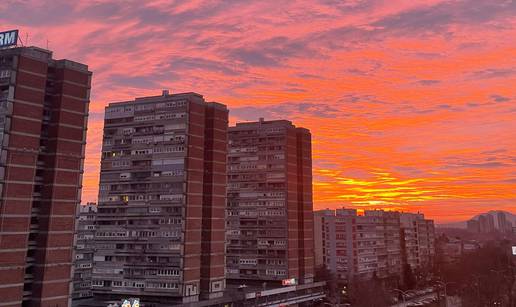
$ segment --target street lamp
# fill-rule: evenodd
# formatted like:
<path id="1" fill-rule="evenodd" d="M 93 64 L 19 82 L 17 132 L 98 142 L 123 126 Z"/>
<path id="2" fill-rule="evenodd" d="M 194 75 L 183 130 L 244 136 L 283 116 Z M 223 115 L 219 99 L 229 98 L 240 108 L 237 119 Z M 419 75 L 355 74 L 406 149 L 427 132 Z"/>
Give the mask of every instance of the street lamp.
<path id="1" fill-rule="evenodd" d="M 445 305 L 447 307 L 447 285 L 454 283 L 456 282 L 445 282 L 437 280 L 436 283 L 440 284 L 444 289 L 444 293 Z"/>
<path id="2" fill-rule="evenodd" d="M 484 275 L 479 275 L 473 274 L 472 276 L 476 281 L 477 291 L 478 303 L 479 305 L 477 306 L 481 306 L 480 286 L 480 281 L 482 277 L 487 277 Z"/>

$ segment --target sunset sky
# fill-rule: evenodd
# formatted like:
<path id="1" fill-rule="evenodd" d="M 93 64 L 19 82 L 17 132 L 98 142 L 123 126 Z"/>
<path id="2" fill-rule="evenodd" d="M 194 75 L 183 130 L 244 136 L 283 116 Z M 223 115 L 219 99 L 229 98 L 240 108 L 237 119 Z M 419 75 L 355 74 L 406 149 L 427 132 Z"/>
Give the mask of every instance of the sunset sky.
<path id="1" fill-rule="evenodd" d="M 516 212 L 516 1 L 489 0 L 481 1 L 348 1 L 326 0 L 298 1 L 284 0 L 172 1 L 168 0 L 86 1 L 53 0 L 49 1 L 23 1 L 1 0 L 0 5 L 0 30 L 19 29 L 22 40 L 28 32 L 29 44 L 51 49 L 57 58 L 66 58 L 89 64 L 93 78 L 83 195 L 83 201 L 96 201 L 104 106 L 108 103 L 143 96 L 160 94 L 162 88 L 175 92 L 197 91 L 210 101 L 216 101 L 229 105 L 231 122 L 265 119 L 288 119 L 313 131 L 314 207 L 318 209 L 330 207 L 385 208 L 422 212 L 440 222 L 464 220 L 475 214 L 493 209 Z"/>

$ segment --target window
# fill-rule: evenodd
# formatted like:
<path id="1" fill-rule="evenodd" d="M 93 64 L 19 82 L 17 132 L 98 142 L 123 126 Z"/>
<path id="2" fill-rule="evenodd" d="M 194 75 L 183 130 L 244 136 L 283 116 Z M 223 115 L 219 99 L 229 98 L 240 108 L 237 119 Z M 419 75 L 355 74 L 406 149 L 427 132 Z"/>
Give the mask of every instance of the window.
<path id="1" fill-rule="evenodd" d="M 136 105 L 134 109 L 136 110 L 134 111 L 140 111 L 153 110 L 154 108 L 154 104 L 138 104 L 140 105 Z"/>
<path id="2" fill-rule="evenodd" d="M 267 269 L 266 272 L 267 275 L 286 275 L 286 270 L 279 270 L 271 269 Z"/>
<path id="3" fill-rule="evenodd" d="M 179 100 L 177 101 L 166 102 L 164 106 L 165 107 L 167 107 L 172 108 L 185 106 L 187 101 L 185 100 Z"/>
<path id="4" fill-rule="evenodd" d="M 138 150 L 133 150 L 131 153 L 131 155 L 145 155 L 152 154 L 153 150 L 151 149 L 142 149 Z"/>
<path id="5" fill-rule="evenodd" d="M 239 262 L 241 265 L 255 265 L 257 264 L 257 260 L 255 259 L 240 259 Z"/>
<path id="6" fill-rule="evenodd" d="M 130 135 L 134 133 L 135 131 L 135 129 L 133 128 L 124 128 L 122 131 L 123 134 L 126 135 Z"/>
<path id="7" fill-rule="evenodd" d="M 175 119 L 182 118 L 186 117 L 186 113 L 182 112 L 180 113 L 172 113 L 160 114 L 156 116 L 156 119 L 161 119 L 159 120 L 166 119 Z"/>
<path id="8" fill-rule="evenodd" d="M 182 219 L 180 218 L 169 218 L 167 219 L 161 219 L 159 220 L 159 224 L 182 224 Z"/>
<path id="9" fill-rule="evenodd" d="M 130 165 L 130 161 L 128 160 L 122 160 L 118 161 L 113 161 L 112 163 L 112 167 L 128 167 Z"/>
<path id="10" fill-rule="evenodd" d="M 135 282 L 134 285 L 134 287 L 139 288 L 144 288 L 145 286 L 144 282 Z"/>
<path id="11" fill-rule="evenodd" d="M 138 138 L 133 138 L 132 140 L 132 144 L 149 144 L 153 142 L 154 141 L 153 137 L 142 137 Z"/>
<path id="12" fill-rule="evenodd" d="M 155 119 L 154 115 L 146 115 L 144 116 L 136 116 L 134 117 L 134 121 L 150 121 Z"/>
<path id="13" fill-rule="evenodd" d="M 161 208 L 159 207 L 149 207 L 149 213 L 157 213 L 161 212 Z"/>
<path id="14" fill-rule="evenodd" d="M 157 271 L 157 275 L 160 276 L 179 276 L 180 271 L 177 269 L 160 269 Z"/>
<path id="15" fill-rule="evenodd" d="M 1 70 L 0 73 L 0 78 L 6 78 L 10 76 L 10 70 Z"/>
<path id="16" fill-rule="evenodd" d="M 168 195 L 160 195 L 159 199 L 162 200 L 167 200 L 178 201 L 183 199 L 183 195 L 181 194 L 170 194 Z"/>
<path id="17" fill-rule="evenodd" d="M 183 152 L 185 151 L 185 147 L 183 146 L 166 146 L 168 147 L 164 147 L 154 148 L 154 153 L 170 153 L 179 152 Z"/>
<path id="18" fill-rule="evenodd" d="M 178 285 L 177 283 L 163 282 L 148 282 L 147 284 L 147 288 L 151 288 L 166 289 L 178 289 Z"/>
<path id="19" fill-rule="evenodd" d="M 162 172 L 162 176 L 180 176 L 184 175 L 184 170 L 180 169 L 179 170 L 165 171 Z"/>

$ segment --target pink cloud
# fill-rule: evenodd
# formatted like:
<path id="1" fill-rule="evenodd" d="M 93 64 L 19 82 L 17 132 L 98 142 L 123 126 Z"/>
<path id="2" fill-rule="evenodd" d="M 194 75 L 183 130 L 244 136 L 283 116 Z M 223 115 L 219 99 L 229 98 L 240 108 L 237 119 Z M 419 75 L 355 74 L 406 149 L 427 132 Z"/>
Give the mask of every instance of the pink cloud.
<path id="1" fill-rule="evenodd" d="M 44 47 L 48 44 L 58 58 L 67 58 L 87 63 L 94 73 L 83 201 L 96 200 L 102 128 L 102 113 L 106 103 L 155 94 L 165 87 L 175 91 L 198 91 L 208 99 L 227 103 L 231 110 L 231 121 L 254 120 L 258 117 L 292 119 L 296 124 L 312 129 L 314 144 L 314 199 L 317 208 L 340 206 L 403 208 L 407 210 L 421 210 L 442 221 L 461 219 L 493 207 L 515 211 L 516 207 L 516 160 L 515 116 L 516 48 L 514 42 L 516 5 L 511 2 L 398 1 L 385 3 L 373 1 L 336 1 L 326 0 L 299 2 L 285 1 L 131 1 L 127 3 L 106 0 L 102 1 L 56 1 L 49 4 L 38 1 L 5 1 L 0 4 L 0 28 L 19 28 L 23 35 L 30 33 L 30 43 Z M 505 150 L 503 155 L 485 154 L 498 149 Z"/>

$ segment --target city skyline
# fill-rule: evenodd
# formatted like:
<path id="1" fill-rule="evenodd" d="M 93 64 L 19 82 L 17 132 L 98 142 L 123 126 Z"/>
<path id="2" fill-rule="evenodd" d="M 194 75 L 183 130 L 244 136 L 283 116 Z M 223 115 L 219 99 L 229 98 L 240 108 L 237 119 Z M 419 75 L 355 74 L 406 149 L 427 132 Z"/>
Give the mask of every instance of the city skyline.
<path id="1" fill-rule="evenodd" d="M 57 57 L 86 62 L 94 73 L 84 178 L 83 202 L 97 201 L 103 109 L 110 102 L 151 95 L 162 89 L 170 89 L 172 93 L 194 91 L 203 93 L 208 101 L 218 101 L 227 105 L 230 111 L 230 124 L 243 121 L 286 119 L 311 130 L 313 138 L 314 209 L 345 207 L 421 211 L 438 222 L 466 220 L 477 214 L 496 209 L 514 212 L 516 197 L 516 141 L 514 137 L 515 91 L 511 86 L 516 80 L 516 50 L 513 42 L 516 4 L 510 2 L 448 1 L 427 1 L 423 4 L 398 2 L 388 6 L 365 1 L 334 2 L 323 1 L 275 6 L 275 2 L 267 1 L 250 5 L 221 1 L 204 5 L 200 2 L 170 5 L 162 1 L 146 2 L 145 6 L 135 2 L 132 9 L 110 1 L 72 4 L 58 1 L 45 5 L 41 1 L 25 4 L 10 2 L 0 4 L 2 30 L 19 29 L 22 41 L 29 32 L 29 44 L 52 49 Z"/>

